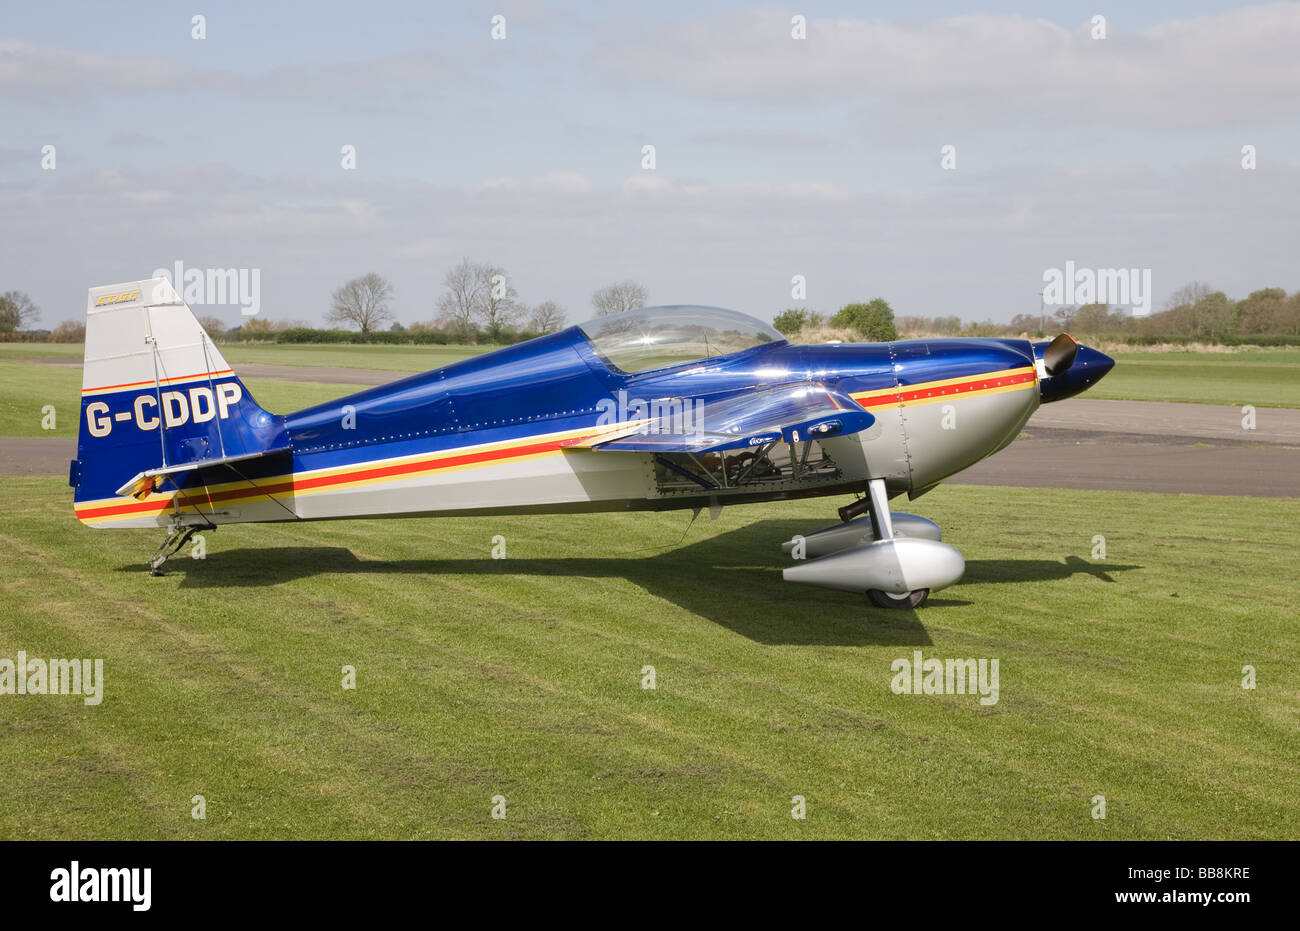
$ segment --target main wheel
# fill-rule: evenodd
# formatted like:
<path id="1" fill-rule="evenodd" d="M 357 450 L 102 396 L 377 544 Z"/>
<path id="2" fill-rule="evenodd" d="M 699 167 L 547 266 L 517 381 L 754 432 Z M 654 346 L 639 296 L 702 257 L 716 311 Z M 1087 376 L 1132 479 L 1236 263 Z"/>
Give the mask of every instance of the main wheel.
<path id="1" fill-rule="evenodd" d="M 868 590 L 867 594 L 872 604 L 880 608 L 907 609 L 919 607 L 925 604 L 930 593 L 930 589 L 919 589 L 898 595 L 880 590 Z"/>

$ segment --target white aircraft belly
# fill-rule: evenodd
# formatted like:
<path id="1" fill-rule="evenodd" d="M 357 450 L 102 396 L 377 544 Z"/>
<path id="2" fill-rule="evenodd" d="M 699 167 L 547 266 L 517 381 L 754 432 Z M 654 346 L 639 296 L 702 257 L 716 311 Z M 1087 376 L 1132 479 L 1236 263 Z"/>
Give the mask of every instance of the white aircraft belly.
<path id="1" fill-rule="evenodd" d="M 580 450 L 469 468 L 417 474 L 389 481 L 295 494 L 291 505 L 301 519 L 314 519 L 391 514 L 582 504 L 646 499 L 649 490 L 648 457 L 636 454 L 613 454 Z"/>

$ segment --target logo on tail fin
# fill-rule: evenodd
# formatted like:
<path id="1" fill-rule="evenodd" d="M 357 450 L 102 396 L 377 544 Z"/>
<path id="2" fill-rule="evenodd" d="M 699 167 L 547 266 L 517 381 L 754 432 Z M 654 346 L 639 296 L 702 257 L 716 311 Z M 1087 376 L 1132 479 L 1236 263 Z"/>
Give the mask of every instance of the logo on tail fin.
<path id="1" fill-rule="evenodd" d="M 139 297 L 142 292 L 138 289 L 130 291 L 124 292 L 117 294 L 104 295 L 98 298 L 95 302 L 95 306 L 102 306 L 129 302 L 133 301 Z"/>

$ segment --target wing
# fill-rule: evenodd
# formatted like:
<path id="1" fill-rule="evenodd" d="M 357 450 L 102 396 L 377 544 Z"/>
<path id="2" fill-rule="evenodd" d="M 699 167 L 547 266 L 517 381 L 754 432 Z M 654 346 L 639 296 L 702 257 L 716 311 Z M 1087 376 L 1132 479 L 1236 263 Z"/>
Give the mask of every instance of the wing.
<path id="1" fill-rule="evenodd" d="M 651 405 L 650 416 L 639 420 L 630 429 L 605 433 L 575 442 L 568 447 L 614 451 L 699 453 L 760 446 L 781 441 L 794 442 L 851 434 L 870 427 L 875 418 L 846 394 L 822 384 L 804 382 L 760 389 L 702 404 L 681 398 L 662 399 Z"/>

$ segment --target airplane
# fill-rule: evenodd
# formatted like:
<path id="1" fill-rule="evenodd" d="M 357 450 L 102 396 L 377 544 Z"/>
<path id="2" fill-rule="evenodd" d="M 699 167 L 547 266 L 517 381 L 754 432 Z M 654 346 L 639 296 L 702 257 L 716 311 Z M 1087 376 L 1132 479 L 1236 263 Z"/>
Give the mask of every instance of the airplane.
<path id="1" fill-rule="evenodd" d="M 89 289 L 78 458 L 69 465 L 76 517 L 90 528 L 166 527 L 168 535 L 148 563 L 153 575 L 199 531 L 237 523 L 363 518 L 671 510 L 718 511 L 726 505 L 851 494 L 837 524 L 784 542 L 786 580 L 866 595 L 879 608 L 914 608 L 962 577 L 964 559 L 931 520 L 889 510 L 891 497 L 915 498 L 1012 442 L 1040 403 L 1069 399 L 1094 384 L 1113 367 L 1113 359 L 1062 334 L 1051 340 L 947 338 L 793 346 L 769 324 L 722 308 L 682 305 L 643 308 L 613 314 L 289 414 L 272 414 L 259 406 L 166 277 Z"/>

